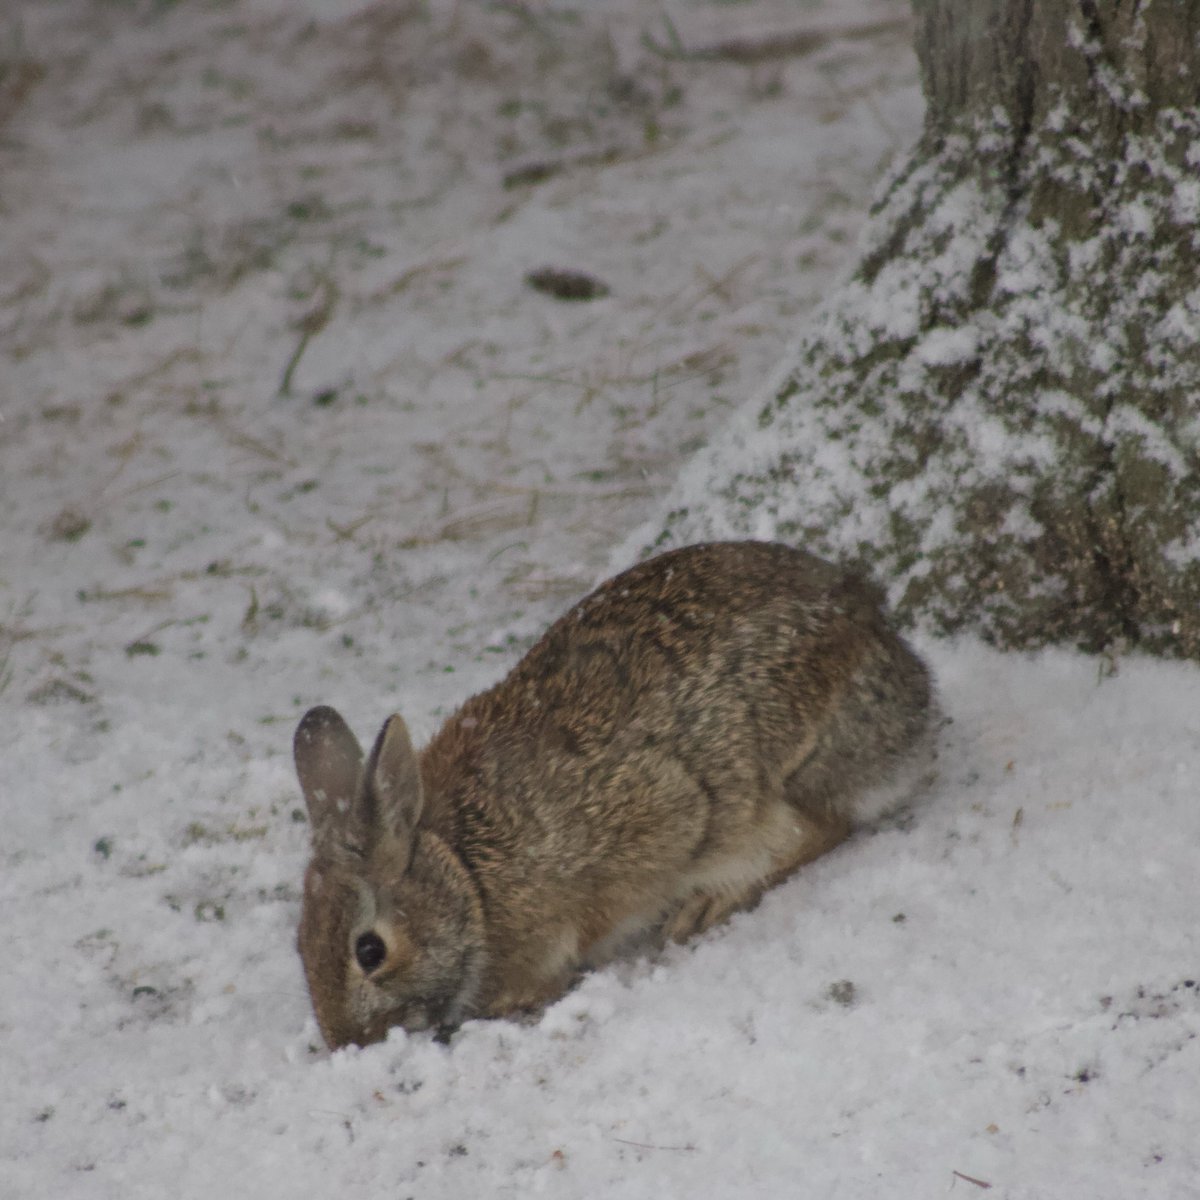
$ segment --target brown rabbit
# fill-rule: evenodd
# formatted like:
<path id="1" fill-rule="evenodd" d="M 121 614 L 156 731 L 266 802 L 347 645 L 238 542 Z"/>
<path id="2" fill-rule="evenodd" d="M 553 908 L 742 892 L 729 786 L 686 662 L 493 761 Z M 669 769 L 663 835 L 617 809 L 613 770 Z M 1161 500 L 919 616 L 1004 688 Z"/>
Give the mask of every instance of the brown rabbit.
<path id="1" fill-rule="evenodd" d="M 879 591 L 841 569 L 786 545 L 736 542 L 690 546 L 647 561 L 606 582 L 556 622 L 501 683 L 467 701 L 418 755 L 399 715 L 387 720 L 366 763 L 349 726 L 328 706 L 309 710 L 295 733 L 295 762 L 312 824 L 312 859 L 306 873 L 299 945 L 318 1022 L 330 1047 L 380 1040 L 392 1025 L 447 1032 L 469 1017 L 499 1017 L 538 1007 L 563 993 L 579 970 L 647 932 L 680 940 L 755 902 L 763 890 L 845 839 L 853 821 L 878 813 L 879 794 L 910 788 L 928 767 L 932 700 L 927 669 L 882 616 Z"/>

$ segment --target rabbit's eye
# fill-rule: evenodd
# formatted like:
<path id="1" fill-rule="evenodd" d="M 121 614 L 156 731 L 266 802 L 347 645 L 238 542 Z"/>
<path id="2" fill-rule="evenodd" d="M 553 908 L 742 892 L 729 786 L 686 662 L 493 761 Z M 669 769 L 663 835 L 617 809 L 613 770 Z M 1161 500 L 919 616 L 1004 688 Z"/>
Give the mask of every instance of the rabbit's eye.
<path id="1" fill-rule="evenodd" d="M 355 956 L 358 963 L 364 972 L 369 974 L 383 962 L 387 953 L 385 944 L 378 934 L 372 931 L 359 936 L 355 944 Z"/>

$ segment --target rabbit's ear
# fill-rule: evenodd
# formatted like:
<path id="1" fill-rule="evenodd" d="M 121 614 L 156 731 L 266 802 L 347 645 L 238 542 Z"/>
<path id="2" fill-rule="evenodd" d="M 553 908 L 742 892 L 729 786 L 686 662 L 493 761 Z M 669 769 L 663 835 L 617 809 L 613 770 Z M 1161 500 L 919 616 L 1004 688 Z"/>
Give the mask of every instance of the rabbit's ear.
<path id="1" fill-rule="evenodd" d="M 363 755 L 359 744 L 343 718 L 331 707 L 319 706 L 309 710 L 298 725 L 293 744 L 296 769 L 308 810 L 314 846 L 325 846 L 332 840 L 349 843 L 356 841 L 354 828 Z"/>
<path id="2" fill-rule="evenodd" d="M 398 715 L 392 715 L 383 726 L 371 754 L 366 771 L 366 791 L 371 799 L 372 836 L 393 838 L 409 844 L 420 817 L 423 805 L 423 791 L 418 761 L 403 719 Z"/>

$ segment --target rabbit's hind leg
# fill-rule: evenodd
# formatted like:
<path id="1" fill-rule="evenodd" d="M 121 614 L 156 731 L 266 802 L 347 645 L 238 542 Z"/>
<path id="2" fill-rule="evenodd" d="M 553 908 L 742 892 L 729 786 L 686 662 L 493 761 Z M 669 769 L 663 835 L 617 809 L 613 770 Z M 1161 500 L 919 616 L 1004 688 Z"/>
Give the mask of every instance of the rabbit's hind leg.
<path id="1" fill-rule="evenodd" d="M 840 814 L 826 815 L 788 809 L 788 835 L 770 849 L 766 869 L 741 886 L 721 885 L 705 887 L 701 885 L 685 897 L 666 918 L 662 926 L 662 940 L 682 943 L 691 937 L 725 921 L 736 912 L 755 907 L 765 891 L 786 879 L 799 868 L 831 850 L 847 838 L 851 830 L 850 822 Z"/>
<path id="2" fill-rule="evenodd" d="M 679 904 L 667 917 L 662 928 L 663 943 L 671 941 L 682 943 L 694 936 L 726 920 L 737 911 L 753 907 L 761 897 L 762 888 L 757 885 L 735 894 L 727 892 L 716 893 L 700 891 L 694 892 Z"/>

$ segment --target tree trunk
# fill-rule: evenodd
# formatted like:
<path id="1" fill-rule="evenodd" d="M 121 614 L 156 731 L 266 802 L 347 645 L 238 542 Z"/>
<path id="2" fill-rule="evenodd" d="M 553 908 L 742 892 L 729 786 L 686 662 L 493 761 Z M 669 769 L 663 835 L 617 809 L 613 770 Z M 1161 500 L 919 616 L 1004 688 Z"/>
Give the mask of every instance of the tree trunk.
<path id="1" fill-rule="evenodd" d="M 902 615 L 945 632 L 970 628 L 1001 644 L 1026 647 L 1068 639 L 1095 651 L 1119 642 L 1200 658 L 1200 152 L 1200 0 L 915 0 L 918 51 L 927 103 L 924 136 L 876 208 L 858 271 L 809 328 L 795 359 L 771 393 L 690 476 L 708 498 L 671 512 L 662 542 L 729 533 L 773 534 L 860 561 L 886 582 Z"/>

